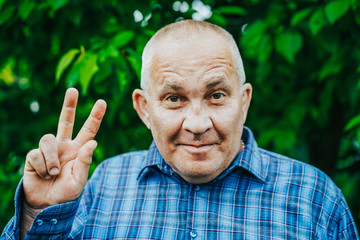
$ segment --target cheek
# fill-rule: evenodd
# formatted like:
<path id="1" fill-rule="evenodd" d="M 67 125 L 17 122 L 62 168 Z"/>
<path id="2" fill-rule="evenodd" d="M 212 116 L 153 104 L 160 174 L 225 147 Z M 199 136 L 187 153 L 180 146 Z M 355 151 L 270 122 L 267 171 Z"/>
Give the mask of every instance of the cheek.
<path id="1" fill-rule="evenodd" d="M 221 110 L 214 116 L 213 121 L 214 127 L 216 131 L 222 139 L 222 144 L 220 144 L 220 151 L 226 155 L 226 159 L 230 160 L 232 158 L 238 153 L 241 142 L 241 137 L 243 126 L 242 117 L 242 113 L 238 107 L 233 106 L 226 109 Z"/>
<path id="2" fill-rule="evenodd" d="M 152 108 L 152 110 L 150 116 L 151 128 L 152 132 L 156 132 L 160 134 L 160 136 L 167 137 L 174 134 L 178 131 L 181 126 L 182 122 L 182 116 L 181 112 L 173 110 L 167 110 L 159 106 Z"/>
<path id="3" fill-rule="evenodd" d="M 211 116 L 214 126 L 217 129 L 224 134 L 231 134 L 237 132 L 238 128 L 242 128 L 243 123 L 242 118 L 243 120 L 243 114 L 240 106 L 236 104 L 232 104 L 220 109 L 213 110 Z"/>

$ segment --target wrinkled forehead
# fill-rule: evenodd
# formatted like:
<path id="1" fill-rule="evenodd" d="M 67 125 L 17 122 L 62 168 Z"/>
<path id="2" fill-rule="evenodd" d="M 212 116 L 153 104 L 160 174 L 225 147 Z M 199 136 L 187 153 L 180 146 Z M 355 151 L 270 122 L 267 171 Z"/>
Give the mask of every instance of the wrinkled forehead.
<path id="1" fill-rule="evenodd" d="M 155 46 L 155 55 L 159 53 L 165 54 L 171 49 L 179 51 L 179 55 L 183 53 L 183 55 L 189 51 L 194 52 L 195 49 L 197 54 L 203 54 L 210 53 L 210 51 L 215 51 L 219 50 L 224 51 L 230 51 L 227 43 L 223 36 L 221 36 L 217 33 L 210 31 L 203 31 L 199 32 L 193 32 L 189 33 L 183 32 L 176 32 L 160 38 Z"/>
<path id="2" fill-rule="evenodd" d="M 161 40 L 155 48 L 156 50 L 153 56 L 150 71 L 150 86 L 154 87 L 158 87 L 166 82 L 175 82 L 178 84 L 186 79 L 190 82 L 196 79 L 196 81 L 202 79 L 206 81 L 210 79 L 216 80 L 223 79 L 228 79 L 236 77 L 236 71 L 231 52 L 223 38 L 210 34 L 208 35 L 193 35 L 185 37 L 168 37 Z M 227 84 L 238 84 L 238 81 L 232 81 Z"/>

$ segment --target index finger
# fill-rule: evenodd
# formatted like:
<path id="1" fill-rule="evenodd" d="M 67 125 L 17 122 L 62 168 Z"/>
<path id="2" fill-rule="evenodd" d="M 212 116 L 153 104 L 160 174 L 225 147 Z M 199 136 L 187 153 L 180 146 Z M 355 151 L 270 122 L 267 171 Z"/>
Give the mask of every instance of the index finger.
<path id="1" fill-rule="evenodd" d="M 95 103 L 89 116 L 74 140 L 78 142 L 81 145 L 85 144 L 85 143 L 94 138 L 99 128 L 104 115 L 106 110 L 106 106 L 107 106 L 105 101 L 100 99 Z"/>
<path id="2" fill-rule="evenodd" d="M 74 124 L 76 107 L 79 93 L 78 92 L 75 88 L 69 88 L 66 92 L 60 116 L 59 121 L 57 132 L 57 136 L 56 137 L 61 140 L 71 140 L 72 136 L 73 128 Z"/>

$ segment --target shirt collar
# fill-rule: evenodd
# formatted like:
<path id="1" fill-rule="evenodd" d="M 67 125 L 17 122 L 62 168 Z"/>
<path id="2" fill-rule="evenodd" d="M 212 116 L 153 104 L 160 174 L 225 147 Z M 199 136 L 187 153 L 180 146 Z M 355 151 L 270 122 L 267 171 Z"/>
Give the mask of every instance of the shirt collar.
<path id="1" fill-rule="evenodd" d="M 249 172 L 253 175 L 260 180 L 264 182 L 266 181 L 266 176 L 267 162 L 263 159 L 259 148 L 252 132 L 250 129 L 244 126 L 242 137 L 242 141 L 245 143 L 245 147 L 241 153 L 239 154 L 233 164 Z"/>
<path id="2" fill-rule="evenodd" d="M 150 172 L 156 171 L 156 168 L 165 174 L 169 175 L 173 175 L 174 172 L 164 159 L 160 153 L 155 143 L 155 141 L 153 141 L 150 146 L 148 152 L 144 161 L 142 165 L 141 170 L 138 176 L 138 179 Z"/>
<path id="3" fill-rule="evenodd" d="M 220 175 L 217 179 L 223 178 L 235 169 L 240 168 L 250 173 L 255 177 L 264 183 L 266 180 L 266 165 L 261 156 L 260 151 L 258 147 L 253 134 L 251 130 L 244 126 L 243 130 L 242 139 L 246 147 L 240 152 L 231 165 L 225 172 Z M 142 165 L 141 170 L 138 176 L 140 178 L 150 172 L 153 172 L 156 168 L 166 175 L 173 175 L 174 172 L 161 155 L 154 141 L 153 141 L 149 148 L 148 153 Z"/>

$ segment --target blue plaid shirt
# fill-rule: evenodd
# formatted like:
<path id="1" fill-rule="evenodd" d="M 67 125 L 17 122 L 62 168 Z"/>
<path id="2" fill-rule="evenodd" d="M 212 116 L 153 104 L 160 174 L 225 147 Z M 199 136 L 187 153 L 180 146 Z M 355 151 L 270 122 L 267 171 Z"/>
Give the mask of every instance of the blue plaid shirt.
<path id="1" fill-rule="evenodd" d="M 210 183 L 198 185 L 188 183 L 175 173 L 163 159 L 154 143 L 150 146 L 149 150 L 123 154 L 110 159 L 99 165 L 85 188 L 81 198 L 75 201 L 50 207 L 39 213 L 28 233 L 27 239 L 359 239 L 355 224 L 341 191 L 324 173 L 313 167 L 301 162 L 258 148 L 251 131 L 245 127 L 242 139 L 246 144 L 245 148 L 226 171 Z M 17 239 L 19 235 L 19 214 L 21 210 L 22 184 L 20 183 L 16 196 L 16 213 L 4 230 L 2 237 L 6 239 Z"/>

